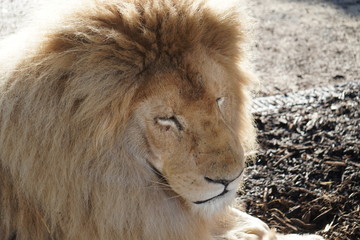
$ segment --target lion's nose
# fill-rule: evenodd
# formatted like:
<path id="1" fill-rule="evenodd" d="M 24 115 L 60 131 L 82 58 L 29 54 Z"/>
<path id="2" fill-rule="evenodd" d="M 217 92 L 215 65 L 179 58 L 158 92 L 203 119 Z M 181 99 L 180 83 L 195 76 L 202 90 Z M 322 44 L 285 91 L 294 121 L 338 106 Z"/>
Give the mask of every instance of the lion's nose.
<path id="1" fill-rule="evenodd" d="M 206 177 L 205 175 L 204 179 L 208 182 L 218 184 L 222 184 L 226 187 L 225 188 L 232 182 L 239 178 L 243 172 L 244 169 L 242 169 L 240 173 L 234 178 L 229 180 L 227 179 L 213 179 L 209 177 Z"/>
<path id="2" fill-rule="evenodd" d="M 234 179 L 232 180 L 221 179 L 217 180 L 212 179 L 208 177 L 204 177 L 206 181 L 210 182 L 211 183 L 223 184 L 225 187 L 233 181 L 234 181 Z"/>

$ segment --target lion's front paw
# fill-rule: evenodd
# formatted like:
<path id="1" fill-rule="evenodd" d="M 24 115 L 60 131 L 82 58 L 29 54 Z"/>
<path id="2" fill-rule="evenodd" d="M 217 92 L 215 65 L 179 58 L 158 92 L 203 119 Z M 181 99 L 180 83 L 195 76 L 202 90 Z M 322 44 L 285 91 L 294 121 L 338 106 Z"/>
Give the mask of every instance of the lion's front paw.
<path id="1" fill-rule="evenodd" d="M 259 229 L 255 231 L 243 232 L 239 231 L 235 229 L 234 231 L 231 231 L 226 234 L 227 235 L 220 239 L 225 240 L 277 240 L 275 234 L 275 232 L 270 230 L 268 231 L 259 231 Z"/>
<path id="2" fill-rule="evenodd" d="M 291 234 L 287 235 L 277 234 L 276 236 L 276 240 L 325 240 L 324 238 L 318 235 L 305 235 Z"/>
<path id="3" fill-rule="evenodd" d="M 303 235 L 304 239 L 305 240 L 325 240 L 322 236 L 316 235 Z"/>
<path id="4" fill-rule="evenodd" d="M 227 213 L 229 218 L 231 221 L 232 228 L 226 231 L 226 233 L 220 237 L 214 239 L 225 240 L 324 240 L 324 238 L 318 235 L 305 235 L 291 234 L 285 235 L 277 233 L 275 230 L 269 228 L 264 222 L 257 218 L 253 217 L 248 214 L 234 208 L 230 208 Z"/>
<path id="5" fill-rule="evenodd" d="M 232 208 L 230 213 L 233 217 L 236 225 L 233 229 L 229 231 L 224 239 L 229 240 L 276 240 L 275 233 L 272 229 L 271 231 L 268 226 L 264 222 L 257 218 L 251 216 L 234 208 Z"/>

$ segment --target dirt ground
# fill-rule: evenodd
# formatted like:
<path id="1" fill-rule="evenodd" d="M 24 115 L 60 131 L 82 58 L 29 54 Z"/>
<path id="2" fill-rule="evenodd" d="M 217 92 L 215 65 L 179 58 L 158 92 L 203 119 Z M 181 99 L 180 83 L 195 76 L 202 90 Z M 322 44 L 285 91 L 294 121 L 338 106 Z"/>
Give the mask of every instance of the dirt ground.
<path id="1" fill-rule="evenodd" d="M 354 0 L 251 0 L 250 5 L 251 14 L 257 23 L 257 33 L 255 39 L 255 45 L 253 49 L 255 69 L 262 83 L 259 95 L 271 95 L 292 92 L 303 89 L 346 81 L 360 80 L 360 0 Z"/>
<path id="2" fill-rule="evenodd" d="M 259 112 L 255 114 L 256 124 L 259 130 L 258 141 L 260 146 L 255 163 L 249 163 L 243 192 L 239 195 L 244 208 L 253 215 L 261 218 L 271 226 L 285 233 L 305 233 L 316 232 L 331 240 L 355 240 L 360 239 L 360 130 L 360 82 L 353 85 L 346 85 L 340 89 L 336 95 L 325 97 L 311 103 L 284 107 L 266 112 Z"/>

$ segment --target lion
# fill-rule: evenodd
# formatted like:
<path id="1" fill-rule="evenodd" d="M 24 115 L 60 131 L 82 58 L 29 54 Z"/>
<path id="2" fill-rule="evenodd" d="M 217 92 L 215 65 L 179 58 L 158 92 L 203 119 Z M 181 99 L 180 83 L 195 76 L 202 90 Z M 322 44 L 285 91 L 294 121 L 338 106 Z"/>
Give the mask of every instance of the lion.
<path id="1" fill-rule="evenodd" d="M 233 202 L 244 172 L 246 155 L 255 147 L 255 132 L 249 107 L 250 96 L 249 89 L 254 77 L 246 66 L 245 55 L 245 22 L 235 7 L 216 9 L 210 2 L 186 0 L 113 0 L 109 1 L 89 0 L 60 13 L 50 12 L 50 23 L 34 24 L 2 45 L 0 67 L 0 237 L 7 240 L 84 239 L 178 240 L 291 239 L 323 239 L 317 236 L 279 235 L 258 219 L 236 209 Z"/>

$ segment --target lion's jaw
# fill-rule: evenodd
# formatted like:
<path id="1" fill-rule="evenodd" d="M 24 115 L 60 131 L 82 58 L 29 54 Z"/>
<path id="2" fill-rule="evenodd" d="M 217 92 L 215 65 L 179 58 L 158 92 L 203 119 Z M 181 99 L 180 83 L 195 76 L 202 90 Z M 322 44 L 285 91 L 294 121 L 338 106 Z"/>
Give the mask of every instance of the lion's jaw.
<path id="1" fill-rule="evenodd" d="M 232 126 L 231 121 L 225 118 L 237 110 L 228 106 L 225 110 L 220 106 L 219 99 L 231 97 L 231 93 L 221 92 L 212 92 L 208 87 L 200 96 L 190 100 L 185 97 L 186 93 L 179 91 L 189 88 L 172 76 L 173 82 L 158 81 L 152 88 L 151 94 L 143 97 L 133 115 L 131 134 L 132 152 L 134 152 L 134 145 L 146 150 L 135 151 L 138 159 L 148 164 L 149 170 L 159 183 L 159 187 L 163 189 L 170 199 L 183 201 L 194 211 L 208 215 L 214 214 L 221 210 L 235 198 L 237 188 L 240 183 L 244 165 L 244 154 L 236 133 L 236 126 Z M 226 114 L 222 111 L 231 111 Z"/>

